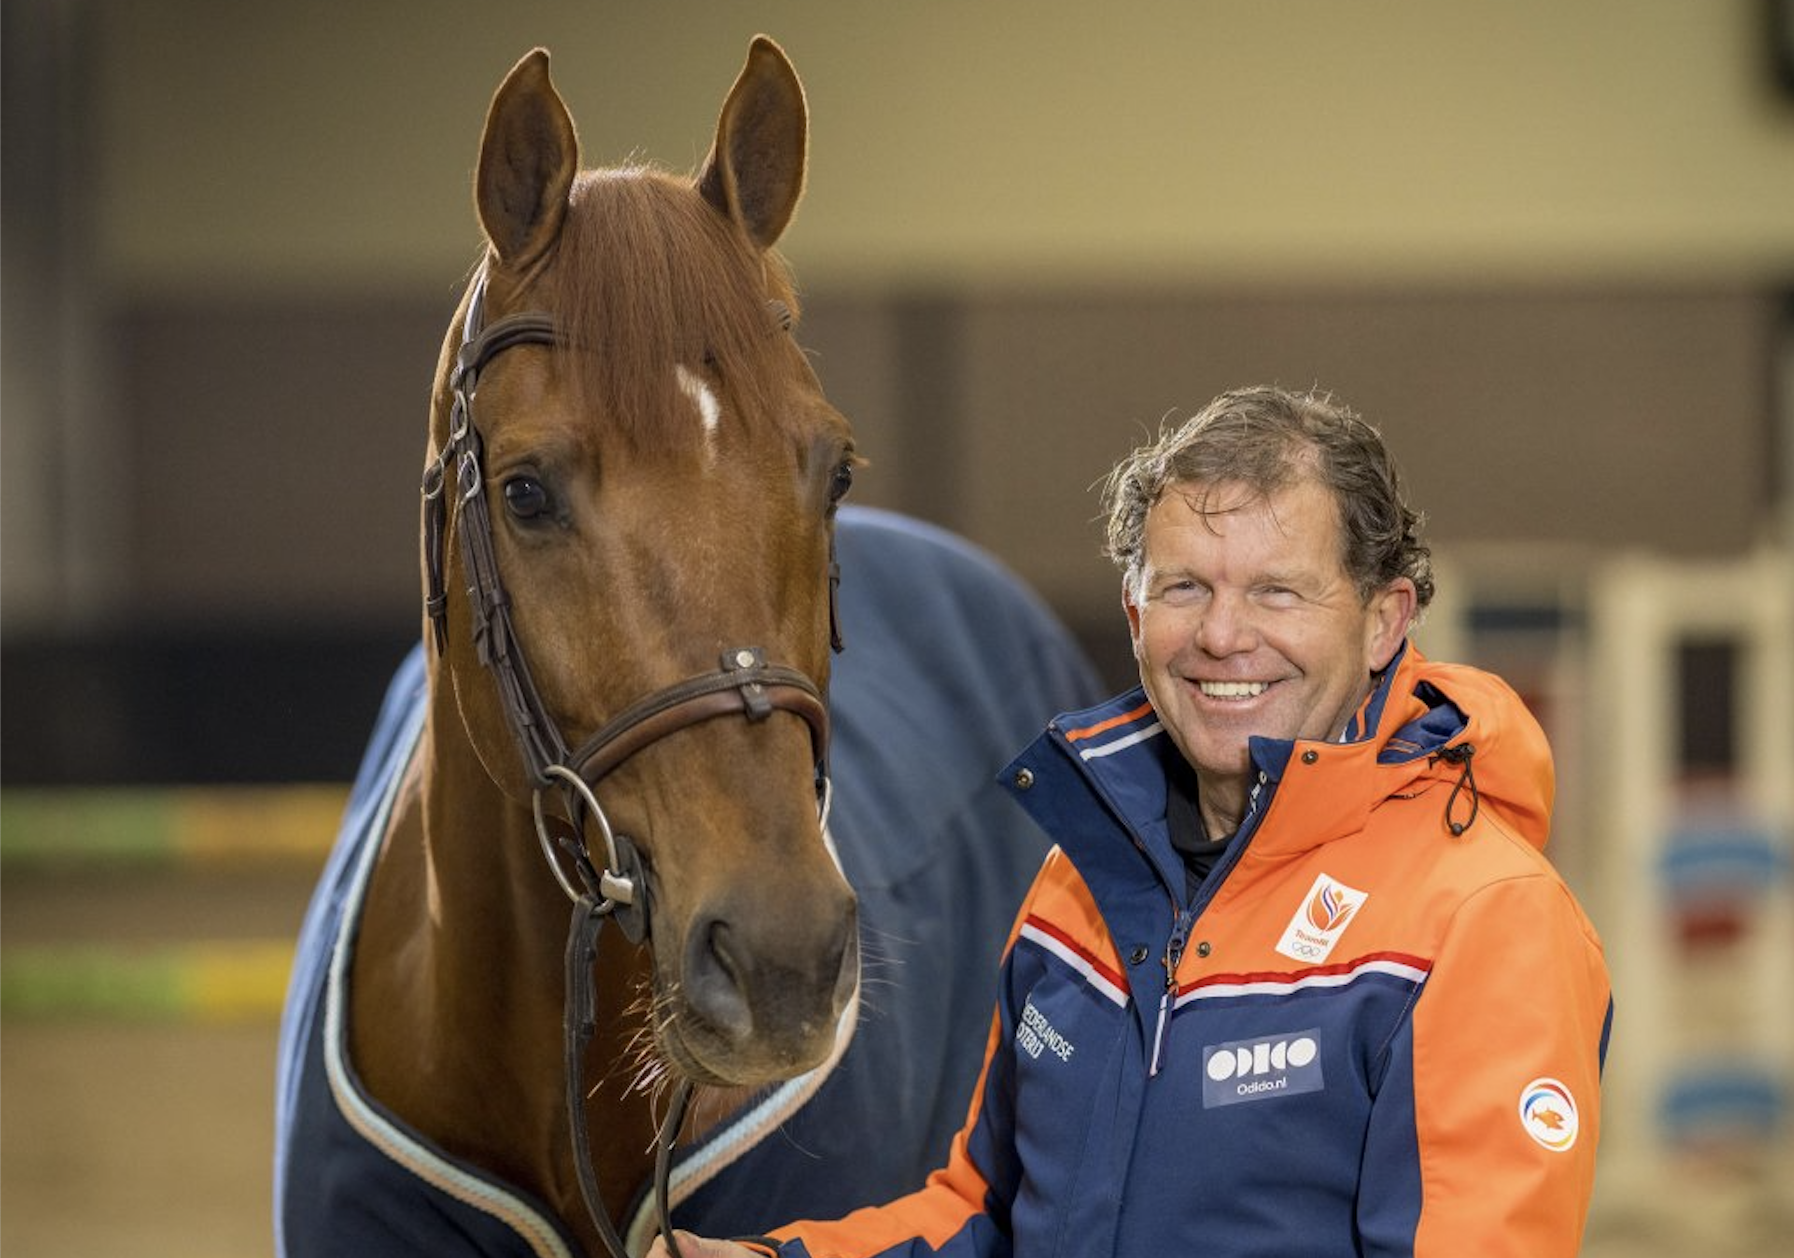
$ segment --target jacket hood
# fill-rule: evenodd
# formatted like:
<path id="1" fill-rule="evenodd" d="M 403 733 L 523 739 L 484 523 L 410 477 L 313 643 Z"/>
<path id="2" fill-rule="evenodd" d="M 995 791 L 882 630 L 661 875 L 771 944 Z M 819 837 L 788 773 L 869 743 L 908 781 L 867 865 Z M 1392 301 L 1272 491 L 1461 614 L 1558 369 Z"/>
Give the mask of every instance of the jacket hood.
<path id="1" fill-rule="evenodd" d="M 1467 790 L 1473 778 L 1477 808 L 1491 810 L 1511 832 L 1541 850 L 1546 846 L 1555 791 L 1555 767 L 1544 730 L 1513 689 L 1502 678 L 1471 666 L 1431 662 L 1414 646 L 1406 647 L 1387 692 L 1401 701 L 1387 703 L 1372 740 L 1380 744 L 1379 761 L 1397 761 L 1414 742 L 1415 733 L 1440 722 L 1441 713 L 1452 710 L 1461 720 L 1460 730 L 1441 747 L 1420 750 L 1420 760 L 1409 762 L 1428 776 L 1459 776 L 1459 764 L 1468 768 L 1464 784 Z"/>

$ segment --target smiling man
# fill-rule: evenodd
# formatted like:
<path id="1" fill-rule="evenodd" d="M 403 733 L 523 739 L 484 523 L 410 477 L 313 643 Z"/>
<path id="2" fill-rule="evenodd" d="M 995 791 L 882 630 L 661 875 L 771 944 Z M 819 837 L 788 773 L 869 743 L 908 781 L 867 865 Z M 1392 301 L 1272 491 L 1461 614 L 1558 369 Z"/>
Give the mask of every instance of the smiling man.
<path id="1" fill-rule="evenodd" d="M 1490 673 L 1426 660 L 1407 635 L 1434 592 L 1429 553 L 1379 434 L 1332 398 L 1259 387 L 1227 394 L 1114 469 L 1107 486 L 1108 538 L 1143 685 L 1100 708 L 1061 717 L 1005 771 L 1018 798 L 1057 842 L 1019 915 L 1004 958 L 985 1069 L 946 1164 L 917 1193 L 831 1223 L 794 1223 L 763 1244 L 790 1255 L 1262 1255 L 1570 1258 L 1578 1251 L 1592 1185 L 1611 997 L 1600 943 L 1544 852 L 1555 780 L 1544 734 L 1512 690 Z M 741 1251 L 692 1239 L 693 1256 Z"/>

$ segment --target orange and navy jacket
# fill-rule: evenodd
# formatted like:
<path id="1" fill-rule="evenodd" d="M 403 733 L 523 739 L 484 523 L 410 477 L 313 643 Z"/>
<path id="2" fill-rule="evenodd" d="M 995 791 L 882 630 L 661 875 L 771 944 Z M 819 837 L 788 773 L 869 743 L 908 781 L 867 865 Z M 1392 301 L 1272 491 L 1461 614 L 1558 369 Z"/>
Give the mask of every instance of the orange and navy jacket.
<path id="1" fill-rule="evenodd" d="M 1141 691 L 1057 721 L 1005 771 L 1020 801 L 1056 840 L 1010 933 L 982 1075 L 947 1163 L 914 1194 L 828 1223 L 797 1223 L 777 1233 L 786 1255 L 1160 1255 L 1570 1258 L 1580 1247 L 1599 1132 L 1599 1087 L 1612 1006 L 1601 944 L 1543 851 L 1555 778 L 1543 732 L 1502 681 L 1475 669 L 1429 663 L 1410 645 L 1337 742 L 1253 740 L 1257 786 L 1240 832 L 1192 900 L 1166 829 L 1166 763 L 1178 753 Z"/>

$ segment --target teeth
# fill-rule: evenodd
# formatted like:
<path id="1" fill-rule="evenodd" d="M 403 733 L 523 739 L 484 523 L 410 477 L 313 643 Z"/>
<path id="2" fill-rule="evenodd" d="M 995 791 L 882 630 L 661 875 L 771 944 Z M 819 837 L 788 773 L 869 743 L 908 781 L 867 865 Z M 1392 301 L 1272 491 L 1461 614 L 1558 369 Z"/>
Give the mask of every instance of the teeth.
<path id="1" fill-rule="evenodd" d="M 1255 697 L 1265 692 L 1269 687 L 1269 683 L 1259 682 L 1198 682 L 1199 688 L 1205 696 L 1213 698 L 1246 698 Z"/>

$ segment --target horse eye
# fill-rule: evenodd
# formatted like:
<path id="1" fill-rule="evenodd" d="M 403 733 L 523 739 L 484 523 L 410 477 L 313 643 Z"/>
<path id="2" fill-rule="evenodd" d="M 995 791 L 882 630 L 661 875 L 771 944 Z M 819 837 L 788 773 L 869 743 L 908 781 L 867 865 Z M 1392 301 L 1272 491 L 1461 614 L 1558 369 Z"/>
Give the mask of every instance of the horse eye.
<path id="1" fill-rule="evenodd" d="M 507 507 L 513 516 L 520 520 L 535 520 L 547 514 L 551 506 L 548 492 L 539 480 L 530 476 L 517 476 L 506 480 L 503 486 L 503 493 Z"/>
<path id="2" fill-rule="evenodd" d="M 835 469 L 829 492 L 830 504 L 838 503 L 843 499 L 852 487 L 854 479 L 854 463 L 850 460 L 843 460 Z"/>

